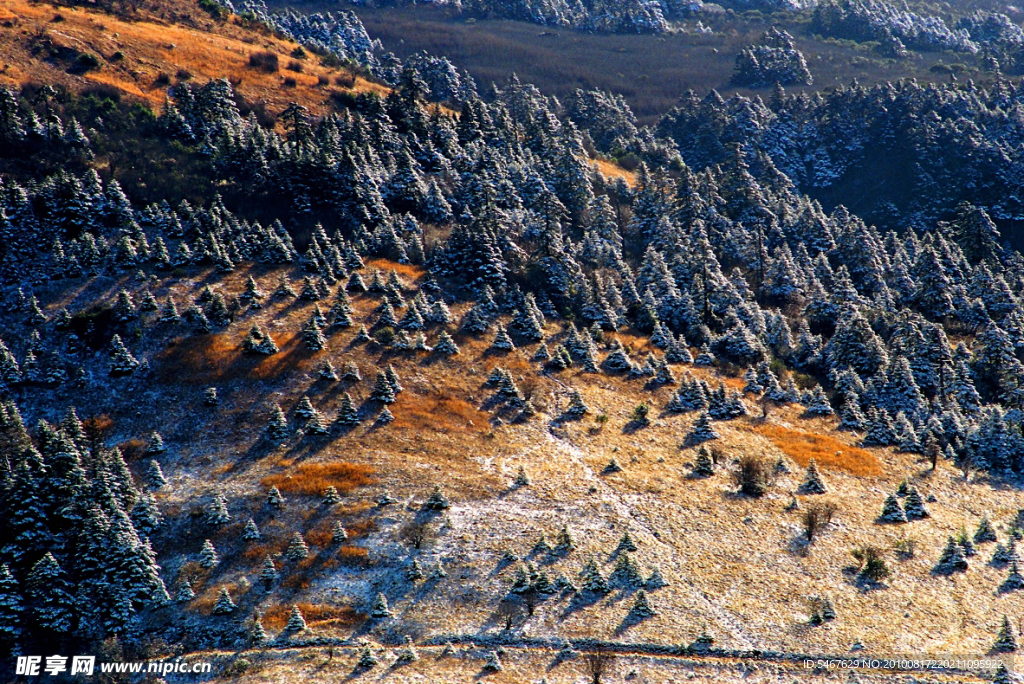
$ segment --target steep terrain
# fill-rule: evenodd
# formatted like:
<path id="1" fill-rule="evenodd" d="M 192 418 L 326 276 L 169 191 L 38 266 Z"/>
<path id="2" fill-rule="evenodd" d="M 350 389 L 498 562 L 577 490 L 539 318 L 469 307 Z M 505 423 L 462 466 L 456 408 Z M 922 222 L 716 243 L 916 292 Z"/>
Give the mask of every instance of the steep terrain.
<path id="1" fill-rule="evenodd" d="M 577 681 L 608 652 L 617 656 L 604 681 L 836 681 L 837 674 L 803 666 L 805 656 L 994 656 L 1015 651 L 1024 591 L 1015 544 L 1024 536 L 1024 261 L 990 219 L 1015 216 L 1024 89 L 1011 84 L 853 88 L 812 97 L 775 92 L 771 102 L 686 98 L 657 131 L 639 126 L 621 99 L 590 92 L 562 104 L 519 81 L 439 107 L 426 74 L 407 64 L 387 88 L 219 7 L 160 4 L 113 11 L 14 3 L 0 30 L 8 87 L 0 90 L 0 512 L 0 653 L 56 648 L 117 659 L 214 659 L 213 680 Z M 899 146 L 926 192 L 914 198 L 922 224 L 883 233 L 840 205 L 827 212 L 793 181 L 825 181 L 879 162 L 886 145 Z M 907 676 L 975 682 L 991 670 L 936 673 L 915 667 Z M 613 149 L 633 155 L 635 174 L 597 156 Z M 863 670 L 866 681 L 891 681 L 895 674 Z"/>
<path id="2" fill-rule="evenodd" d="M 228 78 L 241 96 L 274 112 L 282 111 L 290 102 L 298 102 L 321 114 L 331 110 L 330 95 L 331 91 L 384 92 L 382 88 L 338 67 L 324 66 L 316 55 L 308 54 L 298 60 L 290 55 L 299 46 L 293 41 L 274 36 L 270 31 L 243 27 L 237 17 L 213 17 L 189 2 L 168 1 L 115 14 L 85 7 L 70 7 L 19 0 L 6 0 L 0 7 L 0 53 L 4 57 L 0 83 L 17 86 L 30 82 L 57 84 L 79 91 L 102 84 L 144 101 L 155 109 L 162 105 L 172 82 Z M 263 52 L 273 53 L 279 61 L 274 69 L 250 66 L 250 56 Z M 95 68 L 81 55 L 96 57 Z M 285 68 L 291 62 L 297 65 L 297 71 Z"/>

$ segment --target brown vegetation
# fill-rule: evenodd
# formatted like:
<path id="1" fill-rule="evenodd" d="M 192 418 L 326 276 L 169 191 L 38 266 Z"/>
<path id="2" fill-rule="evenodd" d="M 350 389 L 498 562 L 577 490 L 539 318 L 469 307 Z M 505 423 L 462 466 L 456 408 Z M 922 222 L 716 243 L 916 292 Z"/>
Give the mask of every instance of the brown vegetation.
<path id="1" fill-rule="evenodd" d="M 340 494 L 346 494 L 359 487 L 376 483 L 373 468 L 367 465 L 342 462 L 334 463 L 304 463 L 289 471 L 268 476 L 261 480 L 261 484 L 267 488 L 277 486 L 282 493 L 294 493 L 306 495 L 321 495 L 330 486 L 334 486 Z"/>
<path id="2" fill-rule="evenodd" d="M 805 468 L 812 457 L 820 468 L 845 471 L 854 475 L 872 477 L 881 475 L 881 468 L 878 459 L 871 451 L 847 444 L 828 434 L 812 433 L 766 422 L 755 426 L 755 430 L 768 438 L 784 453 Z"/>
<path id="3" fill-rule="evenodd" d="M 297 603 L 308 626 L 321 625 L 327 624 L 341 626 L 353 626 L 362 623 L 367 617 L 349 606 L 337 606 L 307 603 Z M 268 609 L 262 616 L 262 623 L 265 628 L 275 630 L 283 629 L 288 622 L 292 609 L 291 605 L 278 604 Z"/>

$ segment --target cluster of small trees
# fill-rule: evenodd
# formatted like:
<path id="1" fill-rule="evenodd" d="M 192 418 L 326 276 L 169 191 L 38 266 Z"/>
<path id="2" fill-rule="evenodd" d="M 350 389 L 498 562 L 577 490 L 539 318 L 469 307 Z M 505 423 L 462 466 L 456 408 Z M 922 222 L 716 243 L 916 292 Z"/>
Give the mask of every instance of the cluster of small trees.
<path id="1" fill-rule="evenodd" d="M 801 53 L 795 49 L 792 38 L 788 33 L 773 27 L 762 36 L 761 43 L 744 49 L 737 57 L 734 72 L 731 81 L 732 85 L 751 87 L 765 87 L 775 85 L 810 85 L 814 80 Z"/>

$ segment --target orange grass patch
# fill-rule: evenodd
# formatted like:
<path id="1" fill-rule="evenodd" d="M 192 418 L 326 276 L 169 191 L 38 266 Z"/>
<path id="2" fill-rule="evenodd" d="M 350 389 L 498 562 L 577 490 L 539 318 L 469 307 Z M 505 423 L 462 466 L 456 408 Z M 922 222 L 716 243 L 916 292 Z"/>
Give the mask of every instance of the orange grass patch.
<path id="1" fill-rule="evenodd" d="M 454 430 L 464 431 L 468 429 L 479 431 L 486 429 L 489 418 L 488 414 L 479 410 L 469 402 L 456 396 L 449 391 L 443 390 L 432 390 L 427 394 L 417 395 L 409 393 L 403 393 L 398 400 L 395 425 L 399 427 L 441 432 L 447 434 Z"/>
<path id="2" fill-rule="evenodd" d="M 337 552 L 335 556 L 341 564 L 354 567 L 364 567 L 369 564 L 368 551 L 366 548 L 355 546 L 342 546 Z"/>
<path id="3" fill-rule="evenodd" d="M 342 626 L 352 626 L 362 623 L 367 617 L 349 606 L 333 606 L 322 604 L 314 604 L 301 602 L 297 604 L 307 624 L 311 626 L 325 623 Z M 262 623 L 265 628 L 279 630 L 285 627 L 290 617 L 292 609 L 291 605 L 278 604 L 268 609 L 262 616 Z"/>
<path id="4" fill-rule="evenodd" d="M 625 169 L 610 161 L 600 159 L 590 160 L 593 165 L 601 174 L 610 179 L 623 178 L 629 187 L 634 187 L 636 183 L 636 174 Z"/>
<path id="5" fill-rule="evenodd" d="M 237 331 L 177 338 L 168 343 L 167 347 L 157 355 L 161 382 L 169 383 L 210 384 L 235 379 L 262 379 L 275 378 L 287 371 L 308 365 L 311 354 L 301 343 L 299 332 L 278 336 L 274 339 L 281 351 L 268 356 L 248 354 L 241 348 L 245 336 Z"/>
<path id="6" fill-rule="evenodd" d="M 334 463 L 303 463 L 287 473 L 279 473 L 262 478 L 261 484 L 268 488 L 276 486 L 281 492 L 321 496 L 328 486 L 333 486 L 342 494 L 350 492 L 356 488 L 376 483 L 372 466 L 342 462 Z"/>
<path id="7" fill-rule="evenodd" d="M 858 476 L 877 476 L 881 474 L 880 464 L 876 456 L 870 451 L 841 442 L 832 436 L 802 431 L 771 423 L 763 423 L 753 427 L 753 430 L 767 437 L 788 456 L 802 466 L 807 466 L 810 459 L 814 458 L 817 464 L 825 469 L 842 470 Z"/>
<path id="8" fill-rule="evenodd" d="M 403 264 L 385 259 L 372 259 L 365 262 L 369 273 L 373 269 L 379 269 L 384 277 L 388 277 L 388 271 L 393 270 L 397 272 L 399 276 L 411 281 L 417 280 L 425 275 L 425 270 L 423 267 L 410 264 Z"/>

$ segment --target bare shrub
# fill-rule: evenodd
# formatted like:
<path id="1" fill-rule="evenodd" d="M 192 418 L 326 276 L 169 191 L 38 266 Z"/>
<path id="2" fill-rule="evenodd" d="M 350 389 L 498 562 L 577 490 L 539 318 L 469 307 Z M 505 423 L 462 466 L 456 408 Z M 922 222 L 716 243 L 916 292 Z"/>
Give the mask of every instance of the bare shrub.
<path id="1" fill-rule="evenodd" d="M 837 509 L 836 503 L 829 501 L 810 503 L 803 511 L 801 518 L 803 529 L 808 543 L 813 542 L 815 537 L 830 523 Z"/>
<path id="2" fill-rule="evenodd" d="M 763 496 L 774 482 L 774 471 L 772 467 L 765 459 L 748 454 L 740 457 L 738 470 L 733 472 L 733 480 L 742 493 L 748 496 L 757 497 Z"/>
<path id="3" fill-rule="evenodd" d="M 250 55 L 249 60 L 249 66 L 254 69 L 268 73 L 276 73 L 279 69 L 279 59 L 277 55 L 269 51 L 259 51 Z"/>

